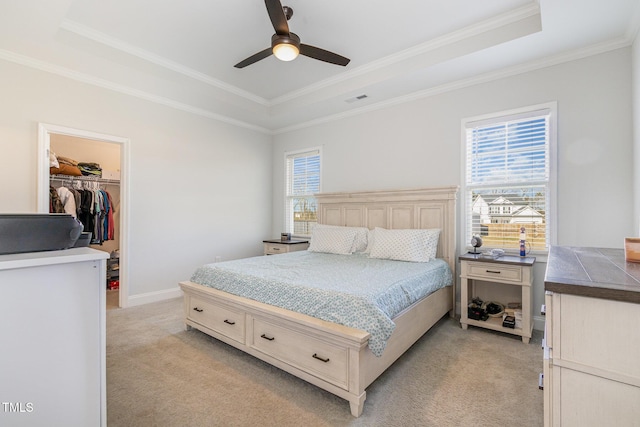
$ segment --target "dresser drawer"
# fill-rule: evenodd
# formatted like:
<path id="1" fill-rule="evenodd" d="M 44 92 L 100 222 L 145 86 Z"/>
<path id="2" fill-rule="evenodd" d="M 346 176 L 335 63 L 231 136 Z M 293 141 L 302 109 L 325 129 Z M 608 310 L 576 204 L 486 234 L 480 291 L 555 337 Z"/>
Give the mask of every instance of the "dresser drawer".
<path id="1" fill-rule="evenodd" d="M 492 263 L 473 262 L 468 264 L 467 277 L 472 279 L 487 280 L 493 280 L 497 279 L 515 282 L 522 282 L 523 279 L 522 274 L 522 268 L 518 266 L 511 266 Z"/>
<path id="2" fill-rule="evenodd" d="M 559 316 L 553 319 L 553 357 L 577 364 L 626 375 L 633 378 L 633 383 L 640 387 L 640 363 L 638 363 L 638 353 L 640 349 L 640 332 L 636 326 L 640 317 L 640 304 L 567 294 L 553 293 L 553 303 L 558 305 Z"/>
<path id="3" fill-rule="evenodd" d="M 318 377 L 342 388 L 348 389 L 348 352 L 346 348 L 335 345 L 271 323 L 258 318 L 253 318 L 253 326 L 252 347 L 258 350 L 293 366 L 304 370 Z"/>
<path id="4" fill-rule="evenodd" d="M 190 297 L 188 318 L 193 321 L 203 325 L 232 339 L 241 343 L 245 343 L 245 316 L 244 312 L 230 309 L 221 305 L 210 303 L 196 297 Z"/>

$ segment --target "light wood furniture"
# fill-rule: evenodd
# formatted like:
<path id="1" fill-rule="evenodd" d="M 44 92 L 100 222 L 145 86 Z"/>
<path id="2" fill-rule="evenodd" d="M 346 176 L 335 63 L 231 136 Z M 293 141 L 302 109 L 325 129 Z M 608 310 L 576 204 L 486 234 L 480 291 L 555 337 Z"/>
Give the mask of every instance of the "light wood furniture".
<path id="1" fill-rule="evenodd" d="M 544 371 L 544 426 L 625 426 L 638 425 L 640 418 L 640 330 L 637 323 L 640 318 L 640 264 L 625 262 L 624 250 L 571 247 L 551 247 L 545 278 L 545 290 L 546 318 L 543 367 Z"/>
<path id="2" fill-rule="evenodd" d="M 4 255 L 0 256 L 0 323 L 2 327 L 2 349 L 0 353 L 0 384 L 3 405 L 0 409 L 0 425 L 23 426 L 106 426 L 105 311 L 105 294 L 106 260 L 108 253 L 87 248 L 76 248 L 59 251 Z"/>
<path id="3" fill-rule="evenodd" d="M 396 327 L 381 358 L 374 356 L 367 345 L 369 336 L 367 332 L 343 326 L 233 295 L 186 281 L 179 283 L 185 294 L 184 301 L 186 329 L 193 327 L 349 401 L 352 415 L 359 416 L 362 412 L 368 386 L 444 315 L 454 313 L 455 286 L 448 286 L 419 301 L 394 318 Z M 455 204 L 458 187 L 445 187 L 419 190 L 323 194 L 317 195 L 320 224 L 393 228 L 441 228 L 438 248 L 438 257 L 446 259 L 455 275 Z"/>
<path id="4" fill-rule="evenodd" d="M 523 343 L 527 344 L 532 336 L 533 324 L 532 318 L 533 302 L 531 293 L 533 281 L 532 267 L 535 262 L 535 257 L 504 256 L 496 259 L 487 259 L 471 253 L 459 256 L 461 267 L 461 327 L 466 330 L 470 325 L 521 336 Z M 522 319 L 521 328 L 510 328 L 502 326 L 502 317 L 494 318 L 490 317 L 485 321 L 468 318 L 467 305 L 474 297 L 479 297 L 485 301 L 496 301 L 505 305 L 510 302 L 520 302 L 522 306 Z M 492 289 L 484 291 L 486 295 L 478 295 L 479 290 L 476 281 L 488 282 Z M 502 288 L 506 285 L 515 286 L 517 293 L 517 300 L 506 300 L 514 293 Z"/>
<path id="5" fill-rule="evenodd" d="M 275 239 L 273 240 L 263 240 L 263 245 L 264 255 L 272 255 L 292 252 L 306 250 L 309 246 L 309 240 L 298 240 L 294 239 L 285 241 Z"/>

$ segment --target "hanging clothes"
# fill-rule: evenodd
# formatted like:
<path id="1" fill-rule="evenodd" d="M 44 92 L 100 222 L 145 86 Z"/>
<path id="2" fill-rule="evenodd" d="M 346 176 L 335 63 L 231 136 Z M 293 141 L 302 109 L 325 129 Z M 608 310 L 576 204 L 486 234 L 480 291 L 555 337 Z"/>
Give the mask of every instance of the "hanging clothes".
<path id="1" fill-rule="evenodd" d="M 97 189 L 93 190 L 94 194 L 94 208 L 93 212 L 94 220 L 94 230 L 92 240 L 92 244 L 102 244 L 103 240 L 103 228 L 105 212 L 104 198 L 102 190 Z"/>
<path id="2" fill-rule="evenodd" d="M 114 240 L 115 232 L 114 211 L 114 207 L 113 200 L 108 192 L 106 192 L 109 206 L 109 209 L 107 213 L 107 217 L 106 221 L 107 221 L 106 227 L 107 231 L 105 240 Z"/>
<path id="3" fill-rule="evenodd" d="M 104 190 L 100 190 L 102 194 L 104 207 L 104 213 L 101 224 L 102 232 L 101 236 L 103 241 L 109 240 L 109 234 L 108 230 L 109 222 L 109 216 L 111 212 L 111 204 L 109 200 L 110 198 L 108 193 Z"/>
<path id="4" fill-rule="evenodd" d="M 90 244 L 102 245 L 104 241 L 115 240 L 114 205 L 113 200 L 109 192 L 98 187 L 98 183 L 93 181 L 86 182 L 72 181 L 77 187 L 63 185 L 57 188 L 50 186 L 50 213 L 68 213 L 77 218 L 83 225 L 83 231 L 91 233 Z"/>
<path id="5" fill-rule="evenodd" d="M 93 202 L 93 192 L 87 189 L 79 190 L 81 194 L 81 203 L 80 214 L 78 218 L 82 223 L 84 227 L 83 231 L 93 233 L 94 229 Z"/>
<path id="6" fill-rule="evenodd" d="M 56 189 L 59 199 L 63 206 L 63 212 L 71 214 L 75 218 L 77 218 L 76 200 L 73 192 L 69 189 L 63 186 Z"/>
<path id="7" fill-rule="evenodd" d="M 49 212 L 52 213 L 63 213 L 65 212 L 64 207 L 56 190 L 53 186 L 50 186 L 49 208 Z"/>

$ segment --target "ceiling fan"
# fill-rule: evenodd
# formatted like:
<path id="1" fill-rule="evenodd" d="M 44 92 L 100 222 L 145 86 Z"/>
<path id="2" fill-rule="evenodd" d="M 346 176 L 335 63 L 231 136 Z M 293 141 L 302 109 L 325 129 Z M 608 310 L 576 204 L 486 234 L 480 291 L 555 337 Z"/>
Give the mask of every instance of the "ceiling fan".
<path id="1" fill-rule="evenodd" d="M 282 6 L 280 0 L 265 0 L 265 4 L 272 24 L 275 30 L 275 34 L 271 37 L 271 47 L 263 50 L 245 59 L 234 66 L 237 68 L 243 68 L 261 60 L 273 54 L 279 59 L 285 61 L 290 61 L 296 58 L 300 54 L 322 61 L 342 66 L 346 66 L 350 61 L 350 59 L 329 51 L 302 43 L 298 35 L 289 31 L 289 27 L 287 22 L 293 15 L 293 9 L 286 6 Z"/>

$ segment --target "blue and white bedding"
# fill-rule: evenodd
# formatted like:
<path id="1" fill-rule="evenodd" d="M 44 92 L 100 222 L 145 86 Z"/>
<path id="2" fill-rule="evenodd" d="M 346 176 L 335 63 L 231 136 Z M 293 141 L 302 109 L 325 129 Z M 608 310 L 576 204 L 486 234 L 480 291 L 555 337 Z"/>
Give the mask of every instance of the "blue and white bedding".
<path id="1" fill-rule="evenodd" d="M 395 327 L 393 317 L 415 302 L 443 287 L 452 285 L 452 273 L 447 263 L 440 258 L 424 263 L 406 262 L 371 258 L 364 254 L 341 255 L 303 251 L 271 256 L 263 256 L 211 264 L 198 268 L 191 278 L 192 282 L 331 322 L 363 330 L 370 334 L 369 347 L 376 356 L 381 355 Z"/>

